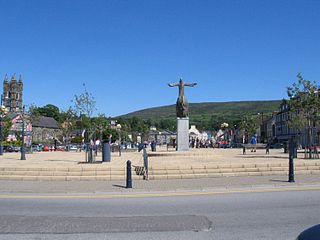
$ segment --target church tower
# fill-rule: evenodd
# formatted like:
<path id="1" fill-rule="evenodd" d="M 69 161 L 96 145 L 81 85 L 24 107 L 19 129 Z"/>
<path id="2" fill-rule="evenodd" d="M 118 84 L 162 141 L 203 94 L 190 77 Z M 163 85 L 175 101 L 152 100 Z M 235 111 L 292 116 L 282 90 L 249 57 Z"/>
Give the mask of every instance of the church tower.
<path id="1" fill-rule="evenodd" d="M 22 78 L 21 74 L 18 82 L 16 79 L 15 73 L 10 80 L 9 82 L 6 74 L 3 84 L 3 87 L 2 104 L 6 107 L 8 112 L 20 112 L 22 109 L 22 99 L 23 85 Z"/>

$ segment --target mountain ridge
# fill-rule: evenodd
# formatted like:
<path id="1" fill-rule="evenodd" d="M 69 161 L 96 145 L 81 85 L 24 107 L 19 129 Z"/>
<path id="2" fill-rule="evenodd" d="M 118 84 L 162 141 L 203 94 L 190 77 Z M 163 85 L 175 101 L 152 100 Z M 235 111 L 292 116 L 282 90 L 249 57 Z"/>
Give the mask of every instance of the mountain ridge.
<path id="1" fill-rule="evenodd" d="M 238 101 L 216 102 L 211 102 L 189 103 L 190 117 L 195 116 L 204 115 L 202 116 L 215 115 L 226 115 L 231 116 L 233 115 L 238 117 L 245 114 L 253 114 L 264 113 L 269 114 L 273 112 L 278 110 L 282 100 L 256 100 L 252 101 L 249 100 L 245 101 Z M 119 116 L 125 118 L 135 117 L 139 117 L 143 119 L 175 117 L 175 104 L 171 104 L 173 105 L 168 105 L 148 108 L 132 112 Z"/>

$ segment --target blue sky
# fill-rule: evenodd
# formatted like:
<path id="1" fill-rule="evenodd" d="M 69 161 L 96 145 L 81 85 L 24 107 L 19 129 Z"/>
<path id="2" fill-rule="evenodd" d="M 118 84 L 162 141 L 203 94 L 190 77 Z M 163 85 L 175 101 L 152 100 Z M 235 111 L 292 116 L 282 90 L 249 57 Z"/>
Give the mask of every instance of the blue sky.
<path id="1" fill-rule="evenodd" d="M 2 81 L 5 75 L 22 74 L 24 81 L 24 103 L 42 106 L 49 103 L 57 106 L 64 110 L 71 106 L 74 95 L 83 92 L 83 82 L 94 96 L 97 103 L 97 113 L 104 113 L 108 116 L 115 116 L 150 107 L 174 104 L 179 90 L 167 87 L 167 83 L 177 82 L 181 76 L 187 82 L 198 82 L 197 87 L 185 89 L 189 102 L 210 102 L 281 99 L 286 97 L 286 87 L 291 85 L 296 79 L 297 72 L 302 72 L 305 78 L 314 81 L 320 81 L 320 0 L 229 0 L 91 0 L 0 0 L 0 77 Z"/>

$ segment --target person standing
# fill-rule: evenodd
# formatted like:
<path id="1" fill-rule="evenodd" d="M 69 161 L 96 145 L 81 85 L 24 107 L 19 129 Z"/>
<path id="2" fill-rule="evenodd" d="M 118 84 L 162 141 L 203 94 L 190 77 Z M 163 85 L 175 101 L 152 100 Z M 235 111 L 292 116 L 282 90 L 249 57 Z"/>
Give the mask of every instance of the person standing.
<path id="1" fill-rule="evenodd" d="M 251 143 L 252 144 L 252 148 L 251 152 L 256 152 L 256 148 L 257 140 L 255 136 L 252 136 L 250 144 Z"/>

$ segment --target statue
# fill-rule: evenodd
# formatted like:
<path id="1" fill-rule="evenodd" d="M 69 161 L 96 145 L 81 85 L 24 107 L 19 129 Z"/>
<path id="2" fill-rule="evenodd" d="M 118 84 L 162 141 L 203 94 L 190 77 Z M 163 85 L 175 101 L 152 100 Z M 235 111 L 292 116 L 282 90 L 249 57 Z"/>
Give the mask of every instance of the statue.
<path id="1" fill-rule="evenodd" d="M 180 83 L 168 84 L 169 87 L 173 87 L 178 86 L 179 88 L 179 95 L 176 104 L 176 111 L 177 117 L 182 118 L 188 117 L 189 113 L 189 105 L 185 96 L 184 95 L 184 87 L 186 86 L 193 87 L 198 84 L 196 83 L 185 83 L 181 78 L 179 82 Z"/>

